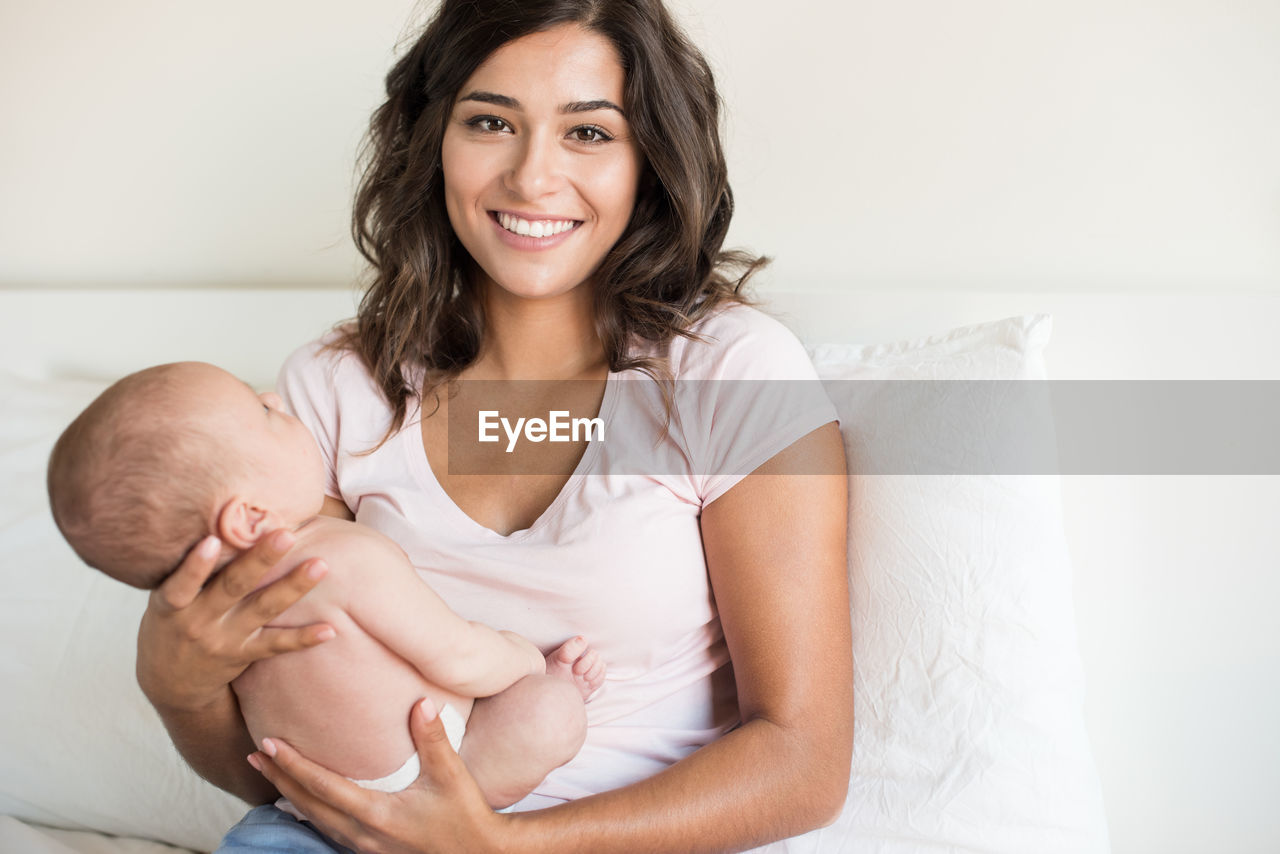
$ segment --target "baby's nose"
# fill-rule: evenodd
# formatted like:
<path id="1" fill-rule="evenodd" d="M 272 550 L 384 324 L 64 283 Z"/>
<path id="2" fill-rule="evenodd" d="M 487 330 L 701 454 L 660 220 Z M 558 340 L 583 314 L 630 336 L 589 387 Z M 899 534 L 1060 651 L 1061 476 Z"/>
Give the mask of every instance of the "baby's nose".
<path id="1" fill-rule="evenodd" d="M 278 410 L 283 410 L 283 403 L 279 395 L 274 392 L 265 392 L 260 395 L 260 399 L 270 408 Z"/>

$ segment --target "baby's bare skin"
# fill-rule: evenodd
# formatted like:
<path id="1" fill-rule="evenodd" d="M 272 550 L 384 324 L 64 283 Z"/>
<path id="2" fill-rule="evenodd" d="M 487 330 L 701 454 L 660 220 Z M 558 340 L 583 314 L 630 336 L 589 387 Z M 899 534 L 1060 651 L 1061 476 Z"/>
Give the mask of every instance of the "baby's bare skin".
<path id="1" fill-rule="evenodd" d="M 525 638 L 461 619 L 420 579 L 404 552 L 384 535 L 349 521 L 316 513 L 348 511 L 339 500 L 325 498 L 326 471 L 313 435 L 272 393 L 260 394 L 225 371 L 204 363 L 186 362 L 152 367 L 126 378 L 92 404 L 63 438 L 72 447 L 54 458 L 82 461 L 51 467 L 51 492 L 74 499 L 54 500 L 55 517 L 63 507 L 61 526 L 79 552 L 95 554 L 100 569 L 133 586 L 154 589 L 181 543 L 157 543 L 157 553 L 135 564 L 113 560 L 110 548 L 97 549 L 89 508 L 121 506 L 130 515 L 154 514 L 157 529 L 167 522 L 161 507 L 183 513 L 202 506 L 201 519 L 166 519 L 169 525 L 202 527 L 214 533 L 229 561 L 281 527 L 295 532 L 295 545 L 257 585 L 265 587 L 306 562 L 321 558 L 329 567 L 324 579 L 265 629 L 328 625 L 336 635 L 320 646 L 259 659 L 231 683 L 253 741 L 279 737 L 327 767 L 356 781 L 377 781 L 403 769 L 390 788 L 406 786 L 415 750 L 407 728 L 411 708 L 429 696 L 447 724 L 460 718 L 468 727 L 459 751 L 493 806 L 504 806 L 523 797 L 552 770 L 575 756 L 585 737 L 584 700 L 604 682 L 604 666 L 582 638 L 572 638 L 546 658 Z M 164 470 L 176 457 L 147 453 L 181 440 L 183 467 L 204 453 L 212 475 L 202 487 Z M 142 461 L 98 477 L 96 466 L 107 465 L 100 449 L 120 444 Z M 170 489 L 149 505 L 137 496 L 156 487 L 155 475 L 167 475 L 167 486 L 191 488 L 198 503 L 189 505 Z M 99 496 L 77 504 L 77 491 Z M 110 533 L 116 526 L 98 525 L 97 534 Z M 141 423 L 155 429 L 131 430 Z"/>
<path id="2" fill-rule="evenodd" d="M 264 737 L 280 737 L 321 764 L 353 779 L 375 780 L 398 770 L 415 751 L 408 730 L 409 709 L 421 698 L 430 697 L 440 709 L 447 703 L 467 721 L 477 697 L 492 697 L 521 682 L 521 690 L 511 692 L 511 703 L 548 702 L 564 720 L 565 742 L 531 754 L 520 733 L 484 731 L 517 726 L 524 717 L 520 709 L 504 710 L 501 696 L 485 701 L 490 707 L 468 731 L 461 754 L 466 761 L 484 767 L 480 782 L 496 806 L 512 802 L 576 752 L 586 720 L 580 703 L 603 683 L 604 666 L 582 638 L 573 638 L 546 658 L 524 638 L 468 622 L 452 612 L 418 576 L 399 547 L 379 533 L 352 522 L 320 516 L 298 528 L 296 546 L 280 564 L 284 570 L 307 558 L 322 557 L 330 567 L 325 580 L 272 623 L 288 627 L 327 622 L 338 636 L 316 648 L 260 660 L 233 682 L 248 729 L 257 744 Z M 567 692 L 552 683 L 566 683 L 575 689 Z"/>

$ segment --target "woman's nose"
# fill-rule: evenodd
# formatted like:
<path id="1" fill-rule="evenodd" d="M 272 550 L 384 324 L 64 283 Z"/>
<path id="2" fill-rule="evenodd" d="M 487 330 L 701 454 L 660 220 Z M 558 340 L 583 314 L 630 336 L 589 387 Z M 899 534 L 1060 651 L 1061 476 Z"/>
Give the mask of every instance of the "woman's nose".
<path id="1" fill-rule="evenodd" d="M 516 148 L 514 161 L 507 176 L 507 187 L 520 198 L 532 200 L 557 191 L 564 182 L 563 166 L 556 141 L 539 135 L 529 135 Z"/>

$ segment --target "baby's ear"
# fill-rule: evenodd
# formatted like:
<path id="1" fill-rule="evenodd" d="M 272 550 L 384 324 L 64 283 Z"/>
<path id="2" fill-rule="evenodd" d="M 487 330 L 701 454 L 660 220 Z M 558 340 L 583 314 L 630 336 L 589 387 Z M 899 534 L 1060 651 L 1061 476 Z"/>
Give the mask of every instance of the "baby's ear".
<path id="1" fill-rule="evenodd" d="M 255 544 L 260 537 L 277 527 L 271 512 L 241 496 L 235 496 L 224 504 L 217 517 L 217 535 L 227 544 L 239 550 L 245 550 Z"/>

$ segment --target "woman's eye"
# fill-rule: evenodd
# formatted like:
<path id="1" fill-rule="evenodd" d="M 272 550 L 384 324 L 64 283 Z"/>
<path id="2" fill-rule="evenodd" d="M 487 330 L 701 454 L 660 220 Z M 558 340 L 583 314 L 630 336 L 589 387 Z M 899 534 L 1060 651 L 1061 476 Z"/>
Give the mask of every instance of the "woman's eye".
<path id="1" fill-rule="evenodd" d="M 506 132 L 510 130 L 510 125 L 504 120 L 500 118 L 492 116 L 479 116 L 472 119 L 467 122 L 468 126 L 483 132 L 496 133 Z"/>
<path id="2" fill-rule="evenodd" d="M 612 137 L 600 127 L 587 125 L 575 128 L 571 133 L 575 140 L 586 143 L 597 143 L 611 141 Z"/>

